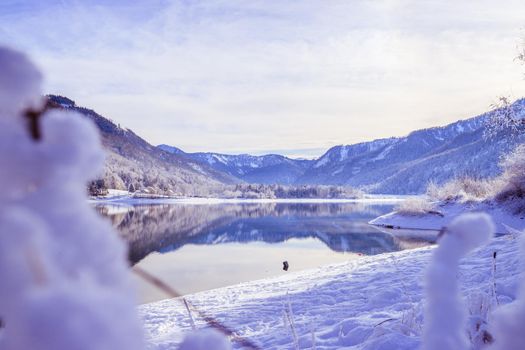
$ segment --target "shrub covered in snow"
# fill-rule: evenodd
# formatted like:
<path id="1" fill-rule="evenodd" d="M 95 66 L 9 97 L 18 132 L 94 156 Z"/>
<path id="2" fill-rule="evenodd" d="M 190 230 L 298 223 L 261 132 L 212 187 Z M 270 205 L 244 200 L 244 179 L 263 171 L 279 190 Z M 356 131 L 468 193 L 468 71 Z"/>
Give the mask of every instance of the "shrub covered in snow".
<path id="1" fill-rule="evenodd" d="M 433 200 L 444 201 L 456 201 L 463 202 L 484 200 L 493 196 L 496 192 L 500 185 L 501 181 L 500 179 L 476 179 L 468 177 L 461 177 L 452 180 L 442 185 L 438 185 L 433 182 L 430 183 L 427 188 L 427 196 Z"/>
<path id="2" fill-rule="evenodd" d="M 525 212 L 525 145 L 522 144 L 509 154 L 503 158 L 500 164 L 503 171 L 501 175 L 493 179 L 475 179 L 467 177 L 458 178 L 441 185 L 430 183 L 427 188 L 427 196 L 432 200 L 446 202 L 450 201 L 459 202 L 494 200 L 508 207 L 513 211 L 519 213 Z"/>
<path id="3" fill-rule="evenodd" d="M 502 186 L 498 190 L 498 192 L 495 199 L 501 202 L 512 201 L 517 211 L 525 211 L 525 145 L 519 145 L 514 151 L 504 158 L 501 164 L 504 171 L 501 177 Z"/>
<path id="4" fill-rule="evenodd" d="M 86 201 L 86 184 L 101 169 L 103 158 L 98 133 L 91 123 L 75 114 L 54 110 L 40 115 L 36 110 L 41 107 L 40 74 L 30 61 L 20 53 L 0 47 L 0 182 L 7 184 L 0 193 L 0 311 L 3 327 L 0 331 L 0 349 L 143 349 L 141 324 L 136 314 L 134 293 L 126 258 L 125 247 L 107 222 L 98 216 Z M 31 137 L 29 126 L 37 127 L 42 136 L 37 140 Z"/>
<path id="5" fill-rule="evenodd" d="M 0 193 L 0 305 L 0 349 L 65 350 L 86 350 L 145 349 L 142 326 L 137 314 L 135 296 L 127 261 L 126 248 L 108 222 L 97 215 L 86 199 L 86 185 L 100 173 L 104 157 L 98 133 L 92 122 L 74 112 L 55 109 L 45 113 L 40 91 L 41 74 L 25 56 L 9 49 L 0 47 L 0 181 L 7 185 Z M 230 349 L 230 344 L 223 335 L 214 330 L 189 335 L 181 349 Z"/>
<path id="6" fill-rule="evenodd" d="M 430 201 L 426 198 L 418 197 L 413 197 L 405 200 L 400 203 L 395 209 L 399 214 L 404 215 L 425 215 L 431 213 L 435 211 L 435 205 Z"/>
<path id="7" fill-rule="evenodd" d="M 469 213 L 456 218 L 444 232 L 438 247 L 434 252 L 426 274 L 425 288 L 426 300 L 423 335 L 423 350 L 432 350 L 453 349 L 457 350 L 468 349 L 470 346 L 466 331 L 466 308 L 459 293 L 457 278 L 459 262 L 463 256 L 486 241 L 493 235 L 494 227 L 489 215 L 480 213 Z"/>

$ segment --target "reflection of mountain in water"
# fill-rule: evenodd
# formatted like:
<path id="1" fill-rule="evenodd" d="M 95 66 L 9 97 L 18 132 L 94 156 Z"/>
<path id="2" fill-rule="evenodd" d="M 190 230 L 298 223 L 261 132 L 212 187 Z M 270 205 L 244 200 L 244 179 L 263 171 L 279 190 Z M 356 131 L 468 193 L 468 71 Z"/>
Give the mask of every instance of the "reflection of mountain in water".
<path id="1" fill-rule="evenodd" d="M 365 254 L 374 254 L 401 249 L 398 243 L 391 235 L 382 232 L 367 224 L 369 220 L 393 209 L 388 205 L 376 205 L 370 206 L 354 203 L 252 203 L 243 204 L 188 205 L 184 204 L 127 206 L 97 205 L 96 209 L 102 214 L 109 217 L 122 236 L 130 245 L 130 260 L 135 263 L 154 251 L 165 252 L 175 250 L 187 244 L 205 244 L 209 245 L 234 242 L 244 243 L 255 242 L 278 243 L 294 238 L 316 238 L 323 242 L 331 249 L 338 252 L 357 252 Z"/>
<path id="2" fill-rule="evenodd" d="M 187 238 L 161 249 L 162 252 L 173 250 L 189 243 L 196 244 L 215 244 L 236 242 L 241 243 L 246 243 L 258 241 L 268 243 L 279 243 L 294 238 L 316 238 L 323 242 L 331 249 L 338 252 L 357 252 L 365 254 L 375 254 L 387 251 L 396 250 L 392 236 L 378 231 L 365 223 L 349 221 L 341 217 L 330 218 L 326 217 L 313 218 L 281 217 L 261 217 L 236 220 L 230 224 L 212 229 L 207 233 Z"/>

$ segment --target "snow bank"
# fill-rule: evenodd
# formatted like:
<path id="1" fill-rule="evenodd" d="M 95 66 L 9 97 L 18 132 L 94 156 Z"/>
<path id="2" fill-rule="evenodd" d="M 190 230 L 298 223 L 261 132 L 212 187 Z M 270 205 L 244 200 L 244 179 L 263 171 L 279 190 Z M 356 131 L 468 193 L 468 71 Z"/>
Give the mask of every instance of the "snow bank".
<path id="1" fill-rule="evenodd" d="M 490 215 L 495 225 L 495 232 L 499 234 L 504 234 L 508 233 L 507 225 L 520 230 L 525 230 L 525 215 L 513 215 L 510 211 L 503 207 L 489 203 L 474 203 L 446 203 L 436 204 L 434 213 L 429 213 L 418 215 L 404 215 L 397 212 L 393 212 L 379 217 L 369 222 L 370 224 L 383 227 L 392 228 L 434 230 L 438 231 L 443 227 L 447 226 L 452 220 L 465 213 L 484 212 Z"/>
<path id="2" fill-rule="evenodd" d="M 221 333 L 216 330 L 212 329 L 204 329 L 204 330 L 196 332 L 189 333 L 181 344 L 178 349 L 181 350 L 229 350 L 232 348 L 230 343 Z"/>

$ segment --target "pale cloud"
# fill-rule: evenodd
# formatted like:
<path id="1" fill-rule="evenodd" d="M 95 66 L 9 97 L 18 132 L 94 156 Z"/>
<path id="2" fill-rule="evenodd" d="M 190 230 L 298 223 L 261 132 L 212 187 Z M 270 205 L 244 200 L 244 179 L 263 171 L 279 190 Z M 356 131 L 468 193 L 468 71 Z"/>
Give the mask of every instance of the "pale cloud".
<path id="1" fill-rule="evenodd" d="M 134 1 L 98 1 L 85 2 L 37 1 L 30 7 L 27 2 L 7 1 L 0 7 L 0 41 L 28 51 L 47 74 L 47 91 L 66 95 L 132 129 L 152 143 L 168 143 L 189 151 L 254 152 L 278 150 L 291 155 L 308 155 L 336 144 L 346 144 L 384 137 L 404 135 L 414 129 L 444 124 L 485 111 L 498 95 L 525 96 L 522 67 L 513 61 L 525 21 L 525 4 L 521 1 L 259 1 Z"/>

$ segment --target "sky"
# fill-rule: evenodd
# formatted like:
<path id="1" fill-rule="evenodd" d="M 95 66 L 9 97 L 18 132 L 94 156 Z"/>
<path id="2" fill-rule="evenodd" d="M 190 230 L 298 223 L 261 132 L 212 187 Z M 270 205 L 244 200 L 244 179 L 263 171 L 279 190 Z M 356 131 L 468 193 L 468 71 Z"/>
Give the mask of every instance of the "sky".
<path id="1" fill-rule="evenodd" d="M 333 146 L 407 134 L 416 129 L 442 125 L 482 113 L 501 95 L 517 98 L 525 96 L 525 67 L 514 60 L 525 35 L 525 1 L 449 0 L 303 0 L 251 0 L 184 1 L 156 0 L 94 0 L 86 1 L 48 0 L 0 0 L 0 43 L 26 52 L 45 73 L 45 92 L 64 95 L 133 130 L 152 144 L 170 144 L 189 152 L 202 151 L 261 154 L 278 153 L 294 157 L 317 157 Z"/>

